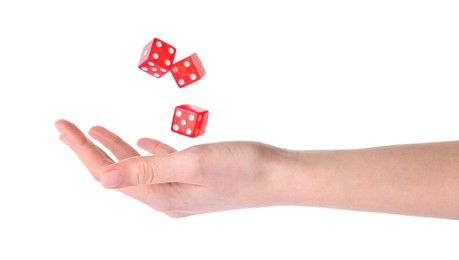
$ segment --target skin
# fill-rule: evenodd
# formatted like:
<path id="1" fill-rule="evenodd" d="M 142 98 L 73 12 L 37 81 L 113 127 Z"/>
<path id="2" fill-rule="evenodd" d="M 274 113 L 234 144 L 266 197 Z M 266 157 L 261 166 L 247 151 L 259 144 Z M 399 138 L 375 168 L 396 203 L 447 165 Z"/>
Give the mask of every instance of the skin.
<path id="1" fill-rule="evenodd" d="M 111 158 L 72 123 L 65 120 L 58 120 L 55 125 L 60 133 L 60 140 L 73 150 L 95 179 L 105 188 L 117 190 L 151 207 L 172 217 L 181 217 L 219 211 L 280 205 L 288 205 L 320 207 L 455 219 L 459 219 L 459 142 L 448 142 L 402 145 L 349 150 L 305 151 L 289 150 L 257 142 L 225 142 L 197 145 L 178 151 L 166 144 L 152 138 L 140 138 L 136 145 L 152 156 L 142 156 L 132 147 L 115 134 L 100 126 L 89 129 L 89 135 L 114 155 L 116 160 Z"/>

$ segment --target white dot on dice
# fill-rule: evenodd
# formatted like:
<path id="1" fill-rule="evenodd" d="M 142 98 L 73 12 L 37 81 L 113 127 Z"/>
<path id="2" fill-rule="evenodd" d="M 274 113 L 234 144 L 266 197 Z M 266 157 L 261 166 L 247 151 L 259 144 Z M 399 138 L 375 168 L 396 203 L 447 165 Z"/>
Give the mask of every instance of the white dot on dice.
<path id="1" fill-rule="evenodd" d="M 153 59 L 158 59 L 159 57 L 160 56 L 156 53 L 155 53 L 152 55 Z"/>
<path id="2" fill-rule="evenodd" d="M 173 127 L 174 130 L 177 131 L 178 131 L 179 127 L 177 124 L 174 124 Z"/>
<path id="3" fill-rule="evenodd" d="M 157 40 L 156 45 L 159 49 L 160 48 L 162 47 L 162 43 L 158 41 Z"/>
<path id="4" fill-rule="evenodd" d="M 182 79 L 180 79 L 179 82 L 180 85 L 184 85 L 185 83 L 186 82 Z"/>
<path id="5" fill-rule="evenodd" d="M 181 117 L 182 113 L 181 111 L 176 111 L 176 115 L 177 117 Z"/>
<path id="6" fill-rule="evenodd" d="M 161 76 L 157 73 L 153 74 L 155 77 L 158 77 Z"/>
<path id="7" fill-rule="evenodd" d="M 172 54 L 174 53 L 174 49 L 173 48 L 169 48 L 168 51 L 171 55 Z"/>
<path id="8" fill-rule="evenodd" d="M 191 74 L 190 77 L 191 80 L 194 80 L 198 77 L 194 74 Z"/>
<path id="9" fill-rule="evenodd" d="M 190 67 L 190 62 L 189 61 L 185 61 L 184 64 L 185 67 Z"/>
<path id="10" fill-rule="evenodd" d="M 157 69 L 155 68 L 151 68 L 152 71 L 157 71 Z"/>
<path id="11" fill-rule="evenodd" d="M 178 68 L 177 67 L 173 67 L 172 70 L 173 73 L 177 73 L 178 72 Z"/>
<path id="12" fill-rule="evenodd" d="M 144 71 L 147 71 L 149 69 L 145 67 L 140 68 Z"/>
<path id="13" fill-rule="evenodd" d="M 187 121 L 186 123 L 186 120 L 181 120 L 181 124 L 184 125 L 186 125 Z"/>
<path id="14" fill-rule="evenodd" d="M 154 66 L 154 63 L 152 62 L 148 62 L 149 67 L 150 66 Z"/>
<path id="15" fill-rule="evenodd" d="M 170 60 L 165 60 L 165 64 L 166 66 L 170 66 L 171 64 Z"/>
<path id="16" fill-rule="evenodd" d="M 189 135 L 192 133 L 192 130 L 189 128 L 186 129 L 186 134 Z"/>
<path id="17" fill-rule="evenodd" d="M 194 115 L 189 115 L 188 119 L 191 121 L 195 120 L 194 119 Z"/>

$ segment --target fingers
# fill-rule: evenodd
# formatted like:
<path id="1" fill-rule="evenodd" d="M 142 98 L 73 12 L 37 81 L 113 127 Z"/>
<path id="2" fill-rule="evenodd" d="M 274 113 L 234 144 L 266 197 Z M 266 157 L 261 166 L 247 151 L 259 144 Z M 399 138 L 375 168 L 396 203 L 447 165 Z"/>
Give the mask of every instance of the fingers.
<path id="1" fill-rule="evenodd" d="M 162 155 L 169 154 L 175 152 L 176 152 L 176 150 L 170 146 L 157 140 L 149 138 L 142 138 L 138 140 L 137 145 L 144 150 L 152 154 L 157 155 Z"/>
<path id="2" fill-rule="evenodd" d="M 127 143 L 118 136 L 105 128 L 100 126 L 95 126 L 90 129 L 89 135 L 99 142 L 109 150 L 118 160 L 122 160 L 130 157 L 139 156 L 140 154 L 133 148 Z"/>
<path id="3" fill-rule="evenodd" d="M 103 176 L 101 180 L 102 185 L 107 188 L 121 188 L 136 185 L 145 185 L 178 182 L 192 184 L 198 184 L 194 178 L 196 172 L 196 161 L 192 153 L 185 152 L 177 152 L 169 155 L 145 156 L 132 157 L 109 166 L 105 168 Z"/>
<path id="4" fill-rule="evenodd" d="M 114 162 L 110 159 L 78 129 L 75 125 L 68 121 L 64 120 L 58 120 L 55 124 L 57 128 L 61 135 L 60 139 L 73 150 L 80 160 L 97 180 L 99 178 L 101 168 L 108 166 Z"/>
<path id="5" fill-rule="evenodd" d="M 156 140 L 148 138 L 143 138 L 138 141 L 138 146 L 157 156 L 141 157 L 137 151 L 115 134 L 100 126 L 96 126 L 90 129 L 89 135 L 106 147 L 120 162 L 116 163 L 102 150 L 87 138 L 75 125 L 68 121 L 64 120 L 57 120 L 56 126 L 60 133 L 60 140 L 71 148 L 96 179 L 100 181 L 103 186 L 107 188 L 120 188 L 138 185 L 158 184 L 162 183 L 179 182 L 194 184 L 191 180 L 195 168 L 192 154 L 188 152 L 176 152 L 176 150 L 168 145 Z"/>

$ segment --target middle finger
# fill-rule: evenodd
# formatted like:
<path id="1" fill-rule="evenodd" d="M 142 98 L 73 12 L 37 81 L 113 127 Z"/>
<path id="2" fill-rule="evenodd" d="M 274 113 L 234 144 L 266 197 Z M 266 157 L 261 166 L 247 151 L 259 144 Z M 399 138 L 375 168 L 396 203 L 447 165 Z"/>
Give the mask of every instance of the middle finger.
<path id="1" fill-rule="evenodd" d="M 95 126 L 90 129 L 89 134 L 90 136 L 99 142 L 109 150 L 118 160 L 122 160 L 128 158 L 140 155 L 135 149 L 123 140 L 118 136 L 112 132 L 103 127 L 99 126 Z"/>

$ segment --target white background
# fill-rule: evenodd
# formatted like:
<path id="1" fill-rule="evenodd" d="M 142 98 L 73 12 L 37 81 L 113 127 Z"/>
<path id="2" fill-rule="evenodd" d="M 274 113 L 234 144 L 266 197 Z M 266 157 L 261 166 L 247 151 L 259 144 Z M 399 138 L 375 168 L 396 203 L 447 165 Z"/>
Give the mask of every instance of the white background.
<path id="1" fill-rule="evenodd" d="M 151 136 L 181 149 L 195 144 L 228 140 L 255 140 L 293 149 L 343 149 L 395 144 L 455 140 L 459 139 L 459 103 L 456 89 L 459 85 L 459 4 L 455 1 L 172 1 L 24 1 L 0 1 L 0 259 L 309 259 L 458 259 L 459 222 L 455 221 L 329 209 L 284 207 L 239 210 L 176 219 L 170 218 L 114 191 L 101 188 L 90 176 L 71 151 L 60 143 L 53 122 L 60 118 L 70 119 L 85 131 L 95 124 L 107 126 L 133 145 L 138 137 Z M 199 54 L 208 74 L 197 83 L 179 90 L 170 74 L 158 80 L 139 70 L 137 64 L 143 46 L 155 36 L 177 47 L 177 60 L 195 52 Z M 170 132 L 170 126 L 174 106 L 189 103 L 209 109 L 210 115 L 206 135 L 191 139 Z"/>

